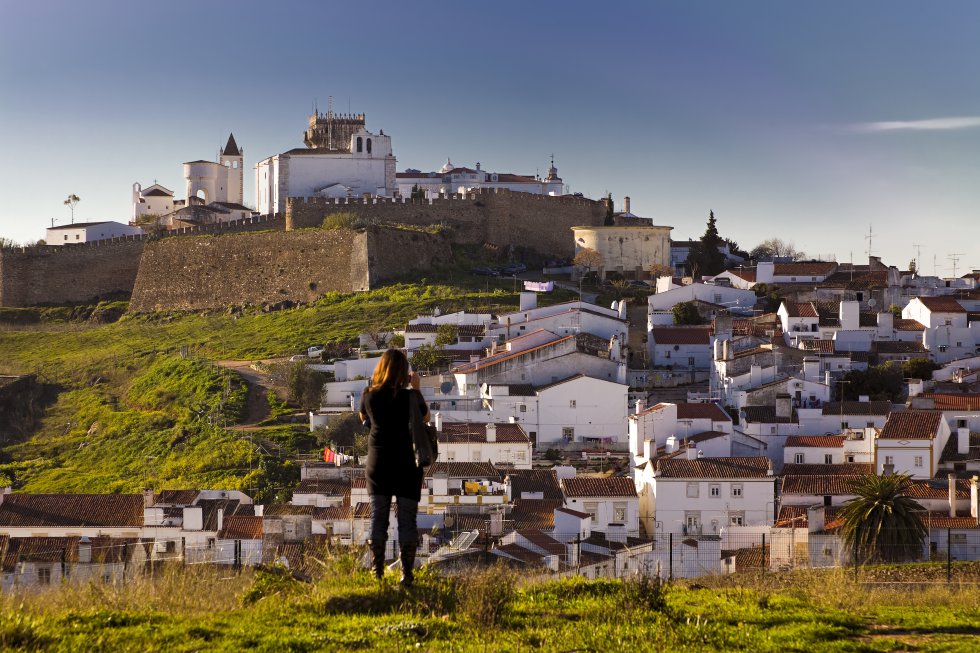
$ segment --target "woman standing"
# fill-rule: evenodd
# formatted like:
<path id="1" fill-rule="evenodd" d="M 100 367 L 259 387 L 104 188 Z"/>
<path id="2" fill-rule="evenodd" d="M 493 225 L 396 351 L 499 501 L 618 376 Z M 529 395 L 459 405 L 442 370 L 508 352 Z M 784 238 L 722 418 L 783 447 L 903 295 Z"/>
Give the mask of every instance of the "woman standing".
<path id="1" fill-rule="evenodd" d="M 372 505 L 371 542 L 374 574 L 380 579 L 384 574 L 385 552 L 392 497 L 396 499 L 398 532 L 403 573 L 402 584 L 407 587 L 413 584 L 413 568 L 418 544 L 417 515 L 424 470 L 416 465 L 412 439 L 409 428 L 410 416 L 410 401 L 417 401 L 424 419 L 428 420 L 428 409 L 418 389 L 420 385 L 420 379 L 409 370 L 409 363 L 404 353 L 396 349 L 389 349 L 381 357 L 368 388 L 361 397 L 360 418 L 370 423 L 369 450 L 366 471 L 368 489 Z"/>

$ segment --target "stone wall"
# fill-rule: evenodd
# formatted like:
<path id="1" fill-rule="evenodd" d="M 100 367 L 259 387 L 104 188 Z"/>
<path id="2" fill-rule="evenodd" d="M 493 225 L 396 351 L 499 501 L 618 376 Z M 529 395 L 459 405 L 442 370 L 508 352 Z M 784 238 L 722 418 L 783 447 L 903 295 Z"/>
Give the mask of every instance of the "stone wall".
<path id="1" fill-rule="evenodd" d="M 145 243 L 143 239 L 135 238 L 76 245 L 28 248 L 0 251 L 0 306 L 19 307 L 43 304 L 55 304 L 83 302 L 114 293 L 129 293 L 133 287 Z"/>
<path id="2" fill-rule="evenodd" d="M 380 198 L 349 200 L 344 199 L 292 198 L 287 201 L 286 216 L 286 230 L 320 226 L 326 215 L 338 212 L 351 212 L 374 221 L 421 225 L 444 224 L 452 227 L 454 241 L 466 244 L 490 243 L 500 246 L 527 246 L 549 255 L 571 257 L 574 253 L 571 226 L 601 225 L 605 216 L 604 203 L 570 196 L 555 197 L 500 190 L 485 190 L 481 192 L 413 202 L 406 198 L 395 200 Z"/>
<path id="3" fill-rule="evenodd" d="M 215 309 L 233 305 L 314 301 L 327 292 L 352 292 L 365 290 L 381 281 L 428 268 L 450 252 L 445 237 L 410 230 L 373 228 L 366 230 L 308 230 L 186 238 L 171 238 L 147 244 L 130 304 L 130 311 Z"/>

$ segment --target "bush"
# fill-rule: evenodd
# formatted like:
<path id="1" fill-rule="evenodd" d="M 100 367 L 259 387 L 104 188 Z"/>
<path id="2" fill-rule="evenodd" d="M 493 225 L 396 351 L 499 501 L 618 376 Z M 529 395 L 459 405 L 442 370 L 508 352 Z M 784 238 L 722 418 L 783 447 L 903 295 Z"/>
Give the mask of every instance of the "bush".
<path id="1" fill-rule="evenodd" d="M 368 217 L 362 216 L 352 212 L 337 212 L 326 215 L 322 222 L 321 227 L 328 230 L 345 229 L 361 229 L 371 225 L 374 221 Z"/>
<path id="2" fill-rule="evenodd" d="M 465 577 L 457 585 L 457 599 L 460 611 L 466 620 L 477 628 L 492 628 L 500 623 L 506 614 L 516 594 L 516 574 L 504 565 L 496 565 L 492 567 L 476 571 Z"/>
<path id="3" fill-rule="evenodd" d="M 625 581 L 622 597 L 622 607 L 624 611 L 632 611 L 639 607 L 658 612 L 666 612 L 668 607 L 667 603 L 668 583 L 658 576 L 638 575 Z"/>

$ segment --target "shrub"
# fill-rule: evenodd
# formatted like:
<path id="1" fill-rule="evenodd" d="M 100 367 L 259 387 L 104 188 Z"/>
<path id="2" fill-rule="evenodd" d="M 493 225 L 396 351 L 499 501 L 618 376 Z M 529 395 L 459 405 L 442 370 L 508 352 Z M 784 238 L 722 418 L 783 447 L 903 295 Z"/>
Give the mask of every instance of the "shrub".
<path id="1" fill-rule="evenodd" d="M 476 571 L 465 577 L 457 585 L 457 600 L 461 615 L 474 626 L 480 628 L 492 628 L 500 623 L 506 614 L 516 594 L 516 574 L 504 565 L 496 565 L 492 567 Z"/>
<path id="2" fill-rule="evenodd" d="M 638 607 L 659 612 L 667 612 L 667 595 L 669 586 L 666 581 L 657 576 L 637 575 L 625 581 L 622 596 L 623 611 L 631 611 Z"/>
<path id="3" fill-rule="evenodd" d="M 374 223 L 373 219 L 350 212 L 335 212 L 324 217 L 321 227 L 328 230 L 345 229 L 362 229 Z"/>

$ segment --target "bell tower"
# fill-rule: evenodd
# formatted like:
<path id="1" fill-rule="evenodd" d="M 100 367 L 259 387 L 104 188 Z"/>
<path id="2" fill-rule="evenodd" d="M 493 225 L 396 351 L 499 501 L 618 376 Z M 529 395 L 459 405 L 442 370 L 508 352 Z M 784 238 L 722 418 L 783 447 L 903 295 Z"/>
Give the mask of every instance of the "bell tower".
<path id="1" fill-rule="evenodd" d="M 228 201 L 232 203 L 243 204 L 243 157 L 244 151 L 237 145 L 232 132 L 225 147 L 219 156 L 219 164 L 224 168 L 227 175 L 227 181 L 226 185 Z"/>

